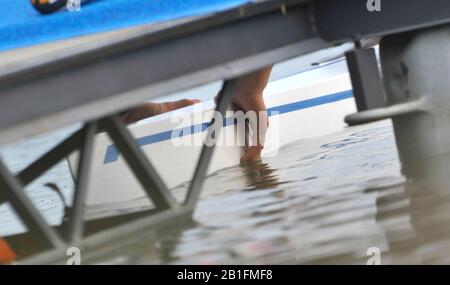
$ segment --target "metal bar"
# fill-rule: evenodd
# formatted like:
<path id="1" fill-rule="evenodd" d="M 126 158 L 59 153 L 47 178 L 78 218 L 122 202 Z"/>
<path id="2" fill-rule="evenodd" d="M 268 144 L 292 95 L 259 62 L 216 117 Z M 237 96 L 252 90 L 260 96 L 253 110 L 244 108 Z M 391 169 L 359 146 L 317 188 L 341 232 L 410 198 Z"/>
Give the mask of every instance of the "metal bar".
<path id="1" fill-rule="evenodd" d="M 414 113 L 421 113 L 429 112 L 429 105 L 424 99 L 420 99 L 409 102 L 396 104 L 383 108 L 378 108 L 360 112 L 353 114 L 348 115 L 345 117 L 345 121 L 348 125 L 352 126 L 364 124 L 382 120 L 396 117 L 403 116 Z"/>
<path id="2" fill-rule="evenodd" d="M 160 212 L 150 216 L 141 218 L 94 234 L 87 237 L 78 243 L 71 245 L 76 246 L 83 250 L 82 263 L 88 265 L 90 256 L 98 257 L 98 254 L 106 254 L 110 251 L 111 247 L 118 246 L 122 246 L 124 238 L 128 238 L 133 234 L 141 234 L 144 232 L 146 237 L 151 236 L 150 232 L 156 232 L 161 229 L 161 226 L 165 227 L 172 222 L 177 222 L 180 217 L 187 217 L 192 215 L 192 210 L 187 207 L 177 207 L 177 208 L 167 211 Z M 67 259 L 66 250 L 57 249 L 55 250 L 44 252 L 21 262 L 24 264 L 65 264 Z"/>
<path id="3" fill-rule="evenodd" d="M 448 168 L 450 160 L 450 126 L 449 122 L 450 106 L 449 94 L 450 82 L 447 77 L 450 73 L 450 53 L 446 52 L 450 49 L 450 25 L 443 25 L 439 27 L 384 37 L 380 44 L 380 59 L 382 64 L 383 78 L 388 104 L 392 106 L 384 112 L 391 111 L 391 115 L 401 115 L 392 117 L 392 121 L 402 172 L 407 178 L 411 178 L 415 181 L 426 179 L 426 185 L 442 185 L 443 189 L 448 189 Z M 406 114 L 406 111 L 420 111 Z M 440 177 L 446 180 L 434 180 Z"/>
<path id="4" fill-rule="evenodd" d="M 0 159 L 0 188 L 4 197 L 11 205 L 32 234 L 36 234 L 36 239 L 42 239 L 46 246 L 51 246 L 56 248 L 62 245 L 63 242 L 56 231 L 48 225 L 45 219 L 35 207 L 30 199 L 26 195 L 24 190 L 21 184 L 14 176 L 9 173 L 9 171 Z"/>
<path id="5" fill-rule="evenodd" d="M 425 28 L 450 22 L 450 1 L 445 0 L 342 0 L 314 0 L 314 17 L 319 35 L 324 39 L 331 42 L 337 42 L 356 41 L 364 38 L 381 36 Z"/>
<path id="6" fill-rule="evenodd" d="M 50 168 L 62 160 L 68 155 L 77 149 L 80 145 L 82 137 L 82 130 L 79 130 L 66 139 L 57 146 L 27 167 L 18 174 L 17 177 L 23 185 L 27 185 L 46 172 Z"/>
<path id="7" fill-rule="evenodd" d="M 84 221 L 85 205 L 87 194 L 89 178 L 91 166 L 94 139 L 97 129 L 97 123 L 88 123 L 83 129 L 83 142 L 81 146 L 78 166 L 75 189 L 72 208 L 70 210 L 69 218 L 65 234 L 69 243 L 73 243 L 82 239 L 84 232 Z"/>
<path id="8" fill-rule="evenodd" d="M 80 121 L 92 121 L 112 113 L 116 113 L 152 98 L 214 81 L 232 78 L 287 59 L 327 47 L 326 43 L 318 38 L 311 22 L 308 4 L 303 1 L 259 1 L 247 7 L 233 10 L 233 20 L 222 19 L 220 23 L 214 19 L 224 17 L 217 15 L 195 20 L 190 23 L 180 25 L 170 30 L 163 30 L 151 33 L 143 31 L 137 36 L 123 40 L 112 38 L 110 44 L 73 54 L 73 49 L 64 57 L 58 58 L 44 64 L 37 63 L 32 67 L 14 71 L 0 70 L 0 130 L 3 134 L 0 141 L 10 141 L 23 136 L 25 131 L 42 132 Z M 282 13 L 281 4 L 286 4 L 285 14 Z M 268 8 L 256 10 L 264 5 Z"/>
<path id="9" fill-rule="evenodd" d="M 354 97 L 356 102 L 357 108 L 359 112 L 377 108 L 381 108 L 386 106 L 386 102 L 383 85 L 382 83 L 375 51 L 372 47 L 369 49 L 358 49 L 348 52 L 345 54 L 353 88 Z"/>
<path id="10" fill-rule="evenodd" d="M 177 207 L 178 205 L 159 175 L 138 145 L 124 124 L 118 116 L 113 116 L 102 120 L 101 124 L 105 129 L 125 159 L 128 165 L 147 193 L 157 207 L 162 210 Z"/>
<path id="11" fill-rule="evenodd" d="M 199 158 L 197 164 L 187 195 L 185 202 L 186 206 L 193 208 L 197 202 L 199 198 L 202 188 L 207 171 L 214 151 L 215 144 L 207 140 L 211 140 L 211 135 L 215 130 L 211 126 L 208 130 L 206 140 Z M 223 119 L 225 117 L 225 113 L 233 98 L 234 92 L 235 94 L 236 81 L 235 79 L 224 82 L 217 105 L 216 110 L 216 114 L 221 114 L 220 119 Z M 215 133 L 215 137 L 219 137 L 219 133 Z M 211 120 L 217 120 L 216 117 Z"/>

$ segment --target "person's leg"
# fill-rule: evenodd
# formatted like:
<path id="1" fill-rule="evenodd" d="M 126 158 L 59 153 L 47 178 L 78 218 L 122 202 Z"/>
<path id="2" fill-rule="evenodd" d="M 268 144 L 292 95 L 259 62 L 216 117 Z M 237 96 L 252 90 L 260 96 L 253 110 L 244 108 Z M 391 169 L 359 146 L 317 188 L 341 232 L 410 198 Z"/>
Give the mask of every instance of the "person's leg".
<path id="1" fill-rule="evenodd" d="M 258 160 L 260 159 L 261 152 L 264 146 L 264 140 L 268 124 L 267 112 L 263 96 L 263 92 L 268 82 L 272 68 L 271 66 L 242 77 L 237 80 L 236 92 L 232 103 L 239 109 L 245 112 L 252 111 L 256 113 L 258 119 L 257 123 L 252 126 L 253 139 L 256 143 L 253 145 L 248 147 L 241 159 L 241 163 L 246 163 Z"/>
<path id="2" fill-rule="evenodd" d="M 198 103 L 201 101 L 199 100 L 194 100 L 184 99 L 177 101 L 172 102 L 156 103 L 146 103 L 139 106 L 127 112 L 123 117 L 124 122 L 128 124 L 136 122 L 143 119 L 165 113 L 174 110 Z"/>
<path id="3" fill-rule="evenodd" d="M 264 140 L 268 124 L 268 120 L 263 96 L 263 92 L 268 82 L 272 68 L 271 66 L 241 77 L 237 81 L 236 92 L 233 99 L 233 103 L 236 108 L 246 112 L 252 111 L 256 113 L 258 120 L 252 127 L 253 139 L 256 143 L 248 147 L 241 159 L 241 163 L 245 163 L 259 160 L 261 152 L 264 146 Z M 155 103 L 145 103 L 127 112 L 123 117 L 124 122 L 128 123 L 133 123 L 146 118 L 198 103 L 201 101 L 184 99 L 175 102 Z"/>

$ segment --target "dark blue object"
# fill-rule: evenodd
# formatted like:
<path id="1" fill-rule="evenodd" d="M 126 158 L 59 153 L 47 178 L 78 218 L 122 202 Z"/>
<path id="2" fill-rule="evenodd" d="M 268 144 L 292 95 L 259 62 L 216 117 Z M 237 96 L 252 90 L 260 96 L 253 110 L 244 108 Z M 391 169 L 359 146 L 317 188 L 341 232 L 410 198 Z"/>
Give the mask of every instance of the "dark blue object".
<path id="1" fill-rule="evenodd" d="M 62 11 L 49 15 L 42 15 L 33 8 L 29 0 L 0 0 L 0 50 L 12 49 L 77 36 L 106 31 L 138 25 L 171 20 L 185 17 L 202 15 L 222 11 L 252 1 L 248 0 L 96 0 L 82 6 L 82 12 L 74 12 Z"/>

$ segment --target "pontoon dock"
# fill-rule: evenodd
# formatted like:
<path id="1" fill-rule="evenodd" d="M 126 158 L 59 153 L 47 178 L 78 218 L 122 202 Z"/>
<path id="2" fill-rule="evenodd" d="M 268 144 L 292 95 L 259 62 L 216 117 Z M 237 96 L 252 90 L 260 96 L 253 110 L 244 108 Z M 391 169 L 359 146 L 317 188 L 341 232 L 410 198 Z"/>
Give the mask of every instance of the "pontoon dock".
<path id="1" fill-rule="evenodd" d="M 16 176 L 0 163 L 0 194 L 11 204 L 35 238 L 41 237 L 44 245 L 54 249 L 27 261 L 31 263 L 56 261 L 64 256 L 67 244 L 89 247 L 171 219 L 192 213 L 200 194 L 205 173 L 212 154 L 212 147 L 205 146 L 199 160 L 186 203 L 178 206 L 123 124 L 118 119 L 117 114 L 146 100 L 216 80 L 226 80 L 217 108 L 222 114 L 230 102 L 236 77 L 259 68 L 337 44 L 350 41 L 358 43 L 361 39 L 381 37 L 381 61 L 385 86 L 384 93 L 373 50 L 361 47 L 347 54 L 356 100 L 360 113 L 347 117 L 348 123 L 357 124 L 393 117 L 400 153 L 404 163 L 414 163 L 432 156 L 450 154 L 445 132 L 445 117 L 441 111 L 449 102 L 441 96 L 448 88 L 448 81 L 441 82 L 433 79 L 435 73 L 447 74 L 450 70 L 450 55 L 442 52 L 449 47 L 450 41 L 445 36 L 450 28 L 444 25 L 450 22 L 450 3 L 445 0 L 410 0 L 382 1 L 382 11 L 368 11 L 368 0 L 269 0 L 265 1 L 231 1 L 228 8 L 209 7 L 206 0 L 201 13 L 156 24 L 149 22 L 126 33 L 117 32 L 67 41 L 57 48 L 48 43 L 6 51 L 0 57 L 0 139 L 3 144 L 78 122 L 86 123 L 83 128 Z M 100 128 L 107 131 L 158 208 L 144 217 L 83 238 L 84 227 L 83 214 L 93 137 Z M 49 226 L 37 211 L 22 190 L 28 184 L 75 150 L 81 150 L 73 208 L 66 224 L 57 229 Z M 437 117 L 435 128 L 427 129 L 427 134 L 435 138 L 432 144 L 419 140 L 424 122 L 417 112 Z M 413 161 L 405 161 L 406 153 L 415 153 Z M 96 9 L 94 4 L 84 9 Z M 387 101 L 389 107 L 383 108 Z"/>

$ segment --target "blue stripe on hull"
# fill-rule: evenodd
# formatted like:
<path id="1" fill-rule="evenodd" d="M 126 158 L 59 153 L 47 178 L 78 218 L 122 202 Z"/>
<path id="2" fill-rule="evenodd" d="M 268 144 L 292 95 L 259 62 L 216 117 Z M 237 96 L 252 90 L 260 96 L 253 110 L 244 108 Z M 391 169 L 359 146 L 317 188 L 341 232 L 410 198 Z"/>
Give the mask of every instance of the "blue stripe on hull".
<path id="1" fill-rule="evenodd" d="M 301 101 L 269 108 L 268 111 L 269 116 L 274 116 L 309 108 L 332 103 L 351 98 L 354 96 L 352 90 L 345 91 L 319 97 Z M 141 146 L 149 145 L 164 141 L 171 140 L 174 133 L 177 134 L 176 137 L 180 137 L 206 131 L 210 125 L 210 123 L 202 123 L 183 128 L 175 129 L 151 135 L 139 138 L 135 141 Z M 120 153 L 114 145 L 110 145 L 107 147 L 104 164 L 112 163 L 118 160 Z M 234 124 L 234 118 L 225 118 L 223 125 L 225 127 Z"/>

